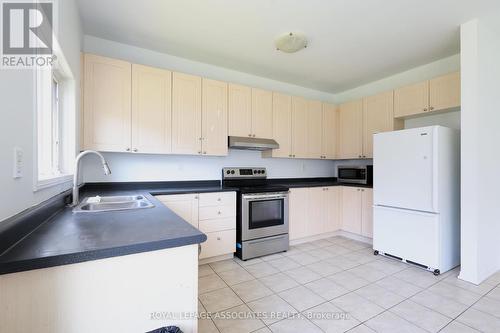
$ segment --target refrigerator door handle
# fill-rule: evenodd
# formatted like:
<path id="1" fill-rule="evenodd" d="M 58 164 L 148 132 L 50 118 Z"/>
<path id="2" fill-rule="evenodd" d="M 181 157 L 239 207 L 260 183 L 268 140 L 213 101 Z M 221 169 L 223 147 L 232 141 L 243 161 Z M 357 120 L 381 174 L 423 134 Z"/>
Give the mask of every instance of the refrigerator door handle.
<path id="1" fill-rule="evenodd" d="M 391 206 L 379 205 L 373 205 L 373 208 L 380 208 L 392 211 L 405 212 L 410 212 L 413 214 L 419 214 L 425 216 L 433 215 L 437 215 L 440 214 L 436 212 L 432 212 L 416 210 L 401 208 Z"/>

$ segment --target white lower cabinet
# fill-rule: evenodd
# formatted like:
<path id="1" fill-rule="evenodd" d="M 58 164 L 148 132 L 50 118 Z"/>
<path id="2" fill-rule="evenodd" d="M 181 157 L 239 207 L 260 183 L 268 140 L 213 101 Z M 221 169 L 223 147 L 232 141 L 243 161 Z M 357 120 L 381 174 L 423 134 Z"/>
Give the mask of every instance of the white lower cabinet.
<path id="1" fill-rule="evenodd" d="M 342 188 L 342 209 L 341 218 L 342 224 L 341 229 L 348 232 L 370 238 L 373 238 L 373 190 L 369 188 L 352 187 L 344 186 Z"/>
<path id="2" fill-rule="evenodd" d="M 294 240 L 342 230 L 369 238 L 373 238 L 373 219 L 372 215 L 373 197 L 373 193 L 371 188 L 366 188 L 342 186 L 333 186 L 329 187 L 291 188 L 289 198 L 289 236 L 290 240 Z"/>
<path id="3" fill-rule="evenodd" d="M 289 234 L 290 240 L 298 239 L 311 236 L 319 235 L 326 232 L 332 232 L 338 230 L 339 224 L 340 187 L 313 187 L 309 188 L 294 188 L 290 190 L 289 205 L 289 217 L 290 229 Z"/>
<path id="4" fill-rule="evenodd" d="M 188 194 L 160 195 L 156 197 L 158 199 L 174 212 L 207 235 L 207 241 L 201 244 L 201 251 L 198 259 L 210 258 L 236 252 L 236 192 L 215 192 L 213 193 Z"/>

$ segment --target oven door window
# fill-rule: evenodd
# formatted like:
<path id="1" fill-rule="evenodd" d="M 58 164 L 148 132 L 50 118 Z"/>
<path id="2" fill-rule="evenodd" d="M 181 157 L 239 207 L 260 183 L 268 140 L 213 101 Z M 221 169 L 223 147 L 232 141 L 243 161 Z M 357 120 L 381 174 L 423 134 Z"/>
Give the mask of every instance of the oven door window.
<path id="1" fill-rule="evenodd" d="M 268 227 L 280 225 L 284 224 L 284 199 L 274 199 L 270 200 L 249 201 L 249 229 L 255 229 Z"/>

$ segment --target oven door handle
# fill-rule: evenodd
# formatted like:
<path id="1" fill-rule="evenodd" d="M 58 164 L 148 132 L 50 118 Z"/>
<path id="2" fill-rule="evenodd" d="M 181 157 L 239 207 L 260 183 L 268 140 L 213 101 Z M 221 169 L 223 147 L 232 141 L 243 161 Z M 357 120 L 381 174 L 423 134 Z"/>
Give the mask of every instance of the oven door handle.
<path id="1" fill-rule="evenodd" d="M 277 195 L 243 195 L 243 199 L 255 200 L 266 199 L 285 199 L 289 196 L 286 194 L 281 194 Z"/>

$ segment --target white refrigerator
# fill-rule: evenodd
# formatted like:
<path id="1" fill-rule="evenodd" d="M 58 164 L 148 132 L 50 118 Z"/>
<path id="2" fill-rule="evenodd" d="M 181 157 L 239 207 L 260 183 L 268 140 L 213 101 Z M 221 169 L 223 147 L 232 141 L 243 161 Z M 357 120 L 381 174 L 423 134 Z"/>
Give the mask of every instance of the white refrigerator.
<path id="1" fill-rule="evenodd" d="M 373 246 L 375 253 L 390 256 L 431 271 L 437 275 L 460 265 L 460 146 L 460 136 L 457 130 L 439 126 L 418 128 L 375 134 L 373 160 L 374 223 Z"/>

